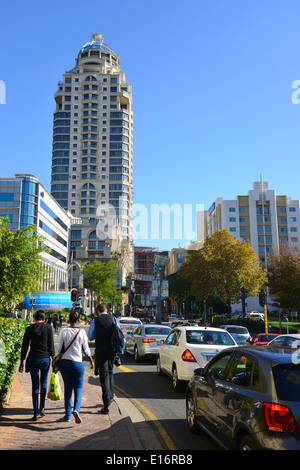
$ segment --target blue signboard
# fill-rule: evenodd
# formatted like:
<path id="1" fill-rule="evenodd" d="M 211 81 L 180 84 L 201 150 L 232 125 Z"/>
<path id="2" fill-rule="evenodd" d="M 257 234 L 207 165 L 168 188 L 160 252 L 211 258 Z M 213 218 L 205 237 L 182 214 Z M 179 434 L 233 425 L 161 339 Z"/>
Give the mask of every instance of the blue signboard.
<path id="1" fill-rule="evenodd" d="M 69 292 L 56 293 L 46 292 L 43 292 L 30 296 L 27 294 L 24 295 L 23 308 L 26 309 L 30 309 L 32 305 L 31 306 L 31 301 L 33 297 L 35 299 L 35 303 L 34 308 L 37 309 L 62 309 L 66 308 L 71 309 L 73 305 L 71 301 L 70 294 Z"/>

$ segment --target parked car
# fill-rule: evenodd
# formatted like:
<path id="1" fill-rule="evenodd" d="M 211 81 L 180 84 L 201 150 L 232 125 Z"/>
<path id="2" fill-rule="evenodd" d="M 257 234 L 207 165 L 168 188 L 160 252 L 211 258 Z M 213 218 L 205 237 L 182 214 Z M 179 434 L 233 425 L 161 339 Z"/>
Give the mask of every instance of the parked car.
<path id="1" fill-rule="evenodd" d="M 132 332 L 128 332 L 126 335 L 126 343 L 124 351 L 124 355 L 133 354 L 136 362 L 138 362 L 144 357 L 156 357 L 159 347 L 161 346 L 160 341 L 166 338 L 172 329 L 168 326 L 151 324 L 152 325 L 141 325 L 135 328 Z"/>
<path id="2" fill-rule="evenodd" d="M 197 369 L 186 390 L 186 417 L 189 430 L 194 433 L 205 431 L 225 449 L 254 450 L 300 450 L 300 397 L 299 390 L 300 372 L 299 363 L 295 364 L 290 350 L 284 350 L 268 347 L 255 347 L 240 346 L 236 348 L 230 348 L 221 352 L 208 363 L 205 368 Z"/>
<path id="3" fill-rule="evenodd" d="M 287 334 L 285 335 L 280 335 L 278 336 L 269 343 L 268 346 L 273 347 L 286 348 L 290 348 L 295 349 L 300 347 L 300 334 Z"/>
<path id="4" fill-rule="evenodd" d="M 221 328 L 225 329 L 233 337 L 237 344 L 244 344 L 249 343 L 252 339 L 250 334 L 247 328 L 242 326 L 234 325 L 221 325 Z"/>
<path id="5" fill-rule="evenodd" d="M 172 377 L 172 384 L 175 391 L 181 390 L 191 378 L 194 370 L 200 366 L 204 367 L 207 362 L 223 349 L 232 346 L 237 346 L 237 344 L 229 333 L 223 329 L 210 327 L 178 326 L 172 330 L 158 350 L 157 359 L 157 372 L 160 376 L 163 372 Z"/>
<path id="6" fill-rule="evenodd" d="M 247 317 L 255 320 L 265 321 L 263 320 L 265 320 L 264 313 L 254 311 L 252 312 L 246 313 L 246 319 Z"/>
<path id="7" fill-rule="evenodd" d="M 250 342 L 251 345 L 262 346 L 268 345 L 270 341 L 271 341 L 279 335 L 274 333 L 259 333 L 256 338 L 252 338 Z"/>
<path id="8" fill-rule="evenodd" d="M 142 324 L 141 320 L 139 318 L 131 317 L 119 317 L 118 320 L 120 327 L 125 335 L 128 331 L 131 331 L 137 327 L 137 326 Z"/>

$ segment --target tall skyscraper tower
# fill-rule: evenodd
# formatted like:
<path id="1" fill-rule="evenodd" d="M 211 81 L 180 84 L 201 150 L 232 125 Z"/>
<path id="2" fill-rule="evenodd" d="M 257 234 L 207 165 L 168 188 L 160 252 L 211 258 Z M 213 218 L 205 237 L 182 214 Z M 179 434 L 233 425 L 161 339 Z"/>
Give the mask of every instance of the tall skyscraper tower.
<path id="1" fill-rule="evenodd" d="M 132 86 L 126 82 L 124 73 L 120 67 L 120 57 L 107 45 L 103 42 L 103 35 L 94 34 L 91 41 L 84 45 L 79 52 L 74 68 L 64 73 L 55 95 L 56 108 L 54 112 L 51 193 L 61 206 L 72 214 L 73 219 L 71 234 L 71 257 L 76 258 L 76 247 L 86 247 L 86 258 L 110 258 L 109 252 L 121 252 L 122 247 L 132 245 L 132 216 L 131 212 L 132 200 Z M 113 231 L 118 241 L 99 237 L 98 227 L 105 224 L 105 216 L 115 214 Z"/>

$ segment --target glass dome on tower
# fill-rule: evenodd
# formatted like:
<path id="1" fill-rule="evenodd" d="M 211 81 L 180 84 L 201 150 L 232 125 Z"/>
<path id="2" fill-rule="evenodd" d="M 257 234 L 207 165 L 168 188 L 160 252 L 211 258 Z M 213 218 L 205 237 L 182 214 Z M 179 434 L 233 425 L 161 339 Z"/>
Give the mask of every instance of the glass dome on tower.
<path id="1" fill-rule="evenodd" d="M 79 53 L 79 55 L 90 50 L 98 50 L 117 56 L 117 55 L 108 45 L 103 42 L 103 36 L 100 34 L 93 34 L 92 37 L 92 41 L 89 42 L 84 45 L 81 49 Z"/>

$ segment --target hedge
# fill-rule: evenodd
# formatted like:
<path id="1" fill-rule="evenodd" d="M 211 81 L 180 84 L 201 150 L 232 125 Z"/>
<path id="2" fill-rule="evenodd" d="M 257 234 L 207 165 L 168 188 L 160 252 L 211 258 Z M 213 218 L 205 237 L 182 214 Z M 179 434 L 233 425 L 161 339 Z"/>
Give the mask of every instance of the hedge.
<path id="1" fill-rule="evenodd" d="M 23 337 L 25 330 L 28 325 L 26 321 L 20 319 L 0 318 L 0 408 L 2 407 L 6 396 L 10 388 L 17 363 L 20 358 L 21 349 Z"/>

